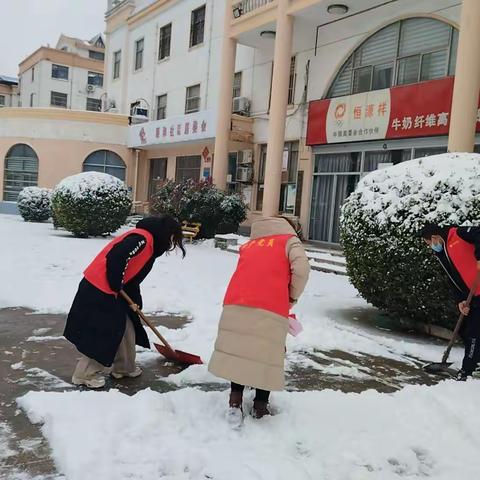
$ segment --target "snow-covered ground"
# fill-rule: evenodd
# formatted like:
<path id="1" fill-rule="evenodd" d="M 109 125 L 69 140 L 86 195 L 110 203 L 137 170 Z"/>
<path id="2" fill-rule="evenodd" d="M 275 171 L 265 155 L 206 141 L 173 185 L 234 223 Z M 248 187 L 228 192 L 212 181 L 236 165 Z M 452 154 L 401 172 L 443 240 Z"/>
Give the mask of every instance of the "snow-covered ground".
<path id="1" fill-rule="evenodd" d="M 474 381 L 461 384 L 449 381 L 434 387 L 410 386 L 392 395 L 369 391 L 359 394 L 344 394 L 339 391 L 307 392 L 287 392 L 273 395 L 277 416 L 257 422 L 248 419 L 241 431 L 232 431 L 225 422 L 226 385 L 218 379 L 218 392 L 203 392 L 187 385 L 215 382 L 204 366 L 195 366 L 168 378 L 171 383 L 187 388 L 164 394 L 147 390 L 130 397 L 117 391 L 99 392 L 62 392 L 61 385 L 53 392 L 31 392 L 17 401 L 33 422 L 43 423 L 42 431 L 50 443 L 57 466 L 68 480 L 179 479 L 263 479 L 391 480 L 406 477 L 427 477 L 437 479 L 470 479 L 480 474 L 476 433 L 480 426 L 477 408 L 480 385 Z M 68 311 L 83 269 L 109 239 L 76 239 L 61 231 L 54 231 L 50 224 L 28 224 L 13 216 L 0 216 L 0 274 L 4 281 L 0 290 L 0 307 L 24 306 L 40 312 L 63 313 Z M 180 330 L 161 329 L 176 348 L 199 354 L 207 362 L 212 351 L 224 292 L 237 260 L 236 255 L 213 248 L 212 241 L 188 246 L 186 259 L 174 254 L 160 258 L 143 286 L 145 311 L 187 315 L 192 321 Z M 333 350 L 372 355 L 409 363 L 416 357 L 426 361 L 440 359 L 443 348 L 426 342 L 410 340 L 346 322 L 343 313 L 369 308 L 345 277 L 313 272 L 306 293 L 294 310 L 305 329 L 297 338 L 288 337 L 288 367 L 305 364 L 315 366 L 308 353 Z M 364 371 L 345 362 L 337 374 L 362 378 Z M 159 354 L 143 351 L 140 355 L 141 362 L 148 362 Z M 44 329 L 28 339 L 33 343 L 49 332 Z M 318 365 L 318 376 L 333 368 Z M 452 357 L 458 362 L 462 352 L 457 348 Z"/>

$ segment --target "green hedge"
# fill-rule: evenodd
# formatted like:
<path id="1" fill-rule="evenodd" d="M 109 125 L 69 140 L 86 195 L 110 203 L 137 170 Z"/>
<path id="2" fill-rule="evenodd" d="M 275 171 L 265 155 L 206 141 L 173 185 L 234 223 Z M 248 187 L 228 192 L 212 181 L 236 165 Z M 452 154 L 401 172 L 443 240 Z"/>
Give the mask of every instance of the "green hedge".
<path id="1" fill-rule="evenodd" d="M 347 271 L 352 283 L 366 300 L 375 306 L 399 318 L 407 318 L 451 328 L 457 318 L 457 311 L 446 274 L 425 243 L 415 235 L 425 223 L 434 222 L 443 225 L 480 225 L 480 154 L 444 154 L 410 161 L 387 169 L 373 172 L 361 180 L 356 190 L 346 201 L 342 209 L 341 228 L 341 239 L 347 262 Z"/>
<path id="2" fill-rule="evenodd" d="M 19 194 L 17 203 L 19 211 L 25 221 L 34 222 L 42 222 L 48 220 L 51 216 L 51 199 L 52 191 L 51 189 L 35 187 L 25 187 Z"/>
<path id="3" fill-rule="evenodd" d="M 240 224 L 247 218 L 247 207 L 239 195 L 229 195 L 219 190 L 208 181 L 196 182 L 192 180 L 186 180 L 182 182 L 169 181 L 160 188 L 153 198 L 151 204 L 151 211 L 156 214 L 169 214 L 182 221 L 197 222 L 203 224 L 198 238 L 211 238 L 218 233 L 236 233 Z"/>
<path id="4" fill-rule="evenodd" d="M 52 197 L 52 204 L 54 223 L 56 227 L 61 227 L 71 232 L 76 236 L 80 237 L 97 236 L 113 233 L 124 224 L 131 210 L 132 204 L 128 190 L 122 181 L 108 174 L 93 172 L 87 172 L 69 177 L 60 182 L 54 190 Z"/>

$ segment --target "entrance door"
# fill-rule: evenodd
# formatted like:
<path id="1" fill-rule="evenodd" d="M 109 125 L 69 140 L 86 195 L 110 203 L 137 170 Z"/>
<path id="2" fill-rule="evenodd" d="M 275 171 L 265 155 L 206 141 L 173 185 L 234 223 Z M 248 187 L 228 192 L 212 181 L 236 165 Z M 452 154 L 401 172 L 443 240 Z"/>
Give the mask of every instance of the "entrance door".
<path id="1" fill-rule="evenodd" d="M 339 227 L 340 212 L 343 202 L 354 190 L 360 178 L 360 167 L 361 153 L 355 153 L 327 154 L 315 155 L 315 171 L 313 183 L 311 216 L 310 221 L 310 238 L 314 240 L 332 243 L 339 243 L 340 238 Z"/>
<path id="2" fill-rule="evenodd" d="M 158 190 L 164 183 L 166 179 L 167 167 L 168 158 L 151 158 L 150 161 L 149 187 L 149 199 L 156 194 Z"/>

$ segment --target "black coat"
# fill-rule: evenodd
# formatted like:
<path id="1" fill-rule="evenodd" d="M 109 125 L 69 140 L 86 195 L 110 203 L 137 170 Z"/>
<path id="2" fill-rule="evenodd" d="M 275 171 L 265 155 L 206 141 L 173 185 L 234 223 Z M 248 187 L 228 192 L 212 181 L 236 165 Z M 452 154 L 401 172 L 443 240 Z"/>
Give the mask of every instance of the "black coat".
<path id="1" fill-rule="evenodd" d="M 149 349 L 148 338 L 139 318 L 129 307 L 122 297 L 104 293 L 89 282 L 84 277 L 80 284 L 67 319 L 64 335 L 68 340 L 74 344 L 81 353 L 107 367 L 111 366 L 125 331 L 127 314 L 132 321 L 135 328 L 136 338 L 136 344 Z M 129 260 L 140 253 L 145 246 L 145 237 L 137 234 L 131 234 L 115 245 L 107 255 L 107 278 L 113 291 L 118 292 L 122 287 L 135 303 L 142 307 L 142 299 L 140 289 L 140 284 L 152 269 L 155 259 L 168 249 L 160 248 L 156 244 L 154 254 L 146 263 L 139 273 L 127 283 L 122 285 L 124 272 Z"/>

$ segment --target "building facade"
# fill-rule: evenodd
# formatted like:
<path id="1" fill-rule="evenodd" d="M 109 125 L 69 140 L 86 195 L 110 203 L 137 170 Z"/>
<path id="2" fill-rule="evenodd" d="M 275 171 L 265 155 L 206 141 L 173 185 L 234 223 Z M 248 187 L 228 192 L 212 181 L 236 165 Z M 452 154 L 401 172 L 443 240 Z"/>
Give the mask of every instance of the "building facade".
<path id="1" fill-rule="evenodd" d="M 148 211 L 148 200 L 167 179 L 212 179 L 219 188 L 242 194 L 250 209 L 249 222 L 261 215 L 285 214 L 299 219 L 309 240 L 338 244 L 340 207 L 364 173 L 413 158 L 448 151 L 472 151 L 480 140 L 476 137 L 480 83 L 480 59 L 477 54 L 476 28 L 480 26 L 480 3 L 475 0 L 404 0 L 400 1 L 358 0 L 338 4 L 322 0 L 109 0 L 106 14 L 105 93 L 102 98 L 103 114 L 91 114 L 92 125 L 108 121 L 111 125 L 86 134 L 87 125 L 72 118 L 68 132 L 56 123 L 57 137 L 81 142 L 87 136 L 95 151 L 117 152 L 126 168 L 124 175 L 139 210 Z M 29 128 L 39 136 L 28 143 L 28 136 L 2 140 L 4 200 L 8 150 L 19 142 L 32 147 L 45 135 L 53 142 L 52 129 L 47 126 L 48 111 L 40 109 Z M 69 172 L 98 168 L 111 162 L 103 152 L 87 160 L 89 148 L 80 152 Z M 64 39 L 54 52 L 73 56 L 71 43 Z M 49 187 L 56 178 L 41 174 L 41 158 L 38 178 L 50 179 L 42 184 Z M 16 110 L 3 109 L 3 117 L 19 115 Z M 8 127 L 8 135 L 15 136 L 16 131 Z M 53 168 L 54 163 L 45 162 L 45 168 Z"/>
<path id="2" fill-rule="evenodd" d="M 9 107 L 14 107 L 18 106 L 19 99 L 18 86 L 18 79 L 9 76 L 0 75 L 0 108 Z"/>
<path id="3" fill-rule="evenodd" d="M 25 108 L 62 108 L 75 110 L 102 111 L 104 98 L 104 66 L 105 46 L 102 36 L 98 35 L 91 40 L 87 41 L 61 35 L 55 48 L 41 47 L 20 63 L 19 68 L 20 92 L 20 105 Z"/>

